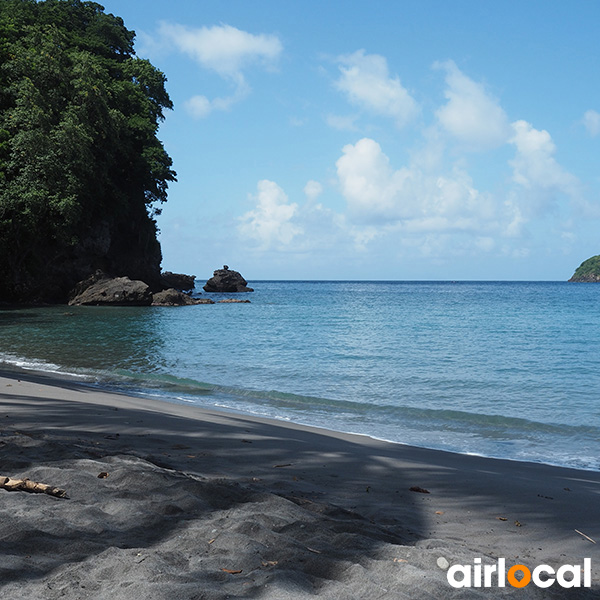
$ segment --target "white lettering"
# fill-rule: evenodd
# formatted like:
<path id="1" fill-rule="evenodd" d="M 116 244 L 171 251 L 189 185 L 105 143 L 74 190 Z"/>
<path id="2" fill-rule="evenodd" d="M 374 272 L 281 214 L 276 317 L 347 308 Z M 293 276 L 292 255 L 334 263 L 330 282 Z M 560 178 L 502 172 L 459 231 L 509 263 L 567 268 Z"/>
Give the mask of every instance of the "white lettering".
<path id="1" fill-rule="evenodd" d="M 471 567 L 467 565 L 462 565 L 458 564 L 456 565 L 452 565 L 448 570 L 447 575 L 447 579 L 451 586 L 455 588 L 471 587 L 472 583 L 471 576 Z M 461 581 L 456 581 L 455 574 L 459 572 L 463 573 L 463 577 Z"/>
<path id="2" fill-rule="evenodd" d="M 482 573 L 481 558 L 475 558 L 474 560 L 473 579 L 473 583 L 474 587 L 481 587 L 482 583 Z"/>
<path id="3" fill-rule="evenodd" d="M 556 573 L 557 580 L 560 585 L 565 588 L 581 587 L 581 567 L 578 565 L 562 565 Z M 565 574 L 570 572 L 573 576 L 572 579 L 565 579 Z"/>
<path id="4" fill-rule="evenodd" d="M 499 558 L 498 561 L 498 587 L 505 587 L 506 581 L 506 575 L 505 558 Z"/>
<path id="5" fill-rule="evenodd" d="M 554 575 L 555 573 L 554 569 L 548 565 L 539 565 L 533 570 L 532 575 L 532 580 L 537 587 L 543 588 L 547 588 L 551 586 L 555 581 L 555 579 L 550 577 L 547 579 L 543 580 L 539 577 L 541 573 L 545 573 L 548 575 Z"/>
<path id="6" fill-rule="evenodd" d="M 591 587 L 591 558 L 584 558 L 584 587 Z"/>
<path id="7" fill-rule="evenodd" d="M 497 570 L 497 565 L 485 565 L 484 568 L 484 587 L 488 588 L 493 586 L 492 585 L 492 574 L 496 572 Z"/>

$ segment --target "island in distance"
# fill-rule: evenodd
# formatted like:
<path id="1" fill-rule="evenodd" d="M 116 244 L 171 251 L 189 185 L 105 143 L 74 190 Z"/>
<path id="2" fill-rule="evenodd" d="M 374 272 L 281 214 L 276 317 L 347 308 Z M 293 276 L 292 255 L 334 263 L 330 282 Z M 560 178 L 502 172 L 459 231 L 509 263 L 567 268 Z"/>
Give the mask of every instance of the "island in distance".
<path id="1" fill-rule="evenodd" d="M 253 288 L 247 287 L 247 282 L 239 272 L 232 270 L 225 264 L 222 269 L 215 270 L 212 276 L 202 288 L 207 292 L 221 292 L 231 293 L 250 292 L 254 291 Z"/>
<path id="2" fill-rule="evenodd" d="M 573 276 L 569 280 L 569 282 L 595 282 L 600 283 L 600 255 L 597 255 L 585 260 L 576 270 Z"/>

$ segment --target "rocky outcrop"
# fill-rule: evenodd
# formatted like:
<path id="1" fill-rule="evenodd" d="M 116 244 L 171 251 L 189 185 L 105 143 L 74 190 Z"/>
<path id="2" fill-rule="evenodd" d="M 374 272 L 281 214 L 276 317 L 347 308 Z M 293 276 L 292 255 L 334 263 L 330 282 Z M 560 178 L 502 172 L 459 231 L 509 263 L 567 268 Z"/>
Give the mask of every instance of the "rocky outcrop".
<path id="1" fill-rule="evenodd" d="M 586 260 L 577 268 L 573 276 L 569 280 L 569 282 L 589 282 L 600 283 L 600 255 L 597 255 Z"/>
<path id="2" fill-rule="evenodd" d="M 200 304 L 214 304 L 214 300 L 203 298 L 194 298 L 176 289 L 171 288 L 154 294 L 153 295 L 152 306 L 186 306 Z"/>
<path id="3" fill-rule="evenodd" d="M 127 277 L 110 277 L 99 270 L 90 277 L 76 285 L 70 296 L 69 305 L 101 305 L 124 306 L 149 306 L 152 302 L 152 294 L 149 286 L 140 280 L 132 280 Z"/>
<path id="4" fill-rule="evenodd" d="M 222 269 L 215 270 L 211 279 L 209 279 L 203 288 L 207 292 L 226 292 L 230 293 L 249 292 L 255 291 L 251 288 L 247 287 L 247 282 L 238 271 L 230 270 L 226 264 Z"/>
<path id="5" fill-rule="evenodd" d="M 228 299 L 223 299 L 218 301 L 218 303 L 250 303 L 250 300 L 244 299 L 240 299 L 226 298 Z"/>
<path id="6" fill-rule="evenodd" d="M 174 288 L 170 288 L 153 294 L 152 302 L 152 306 L 181 306 L 192 305 L 196 303 L 192 297 Z"/>
<path id="7" fill-rule="evenodd" d="M 195 283 L 195 276 L 169 272 L 169 271 L 161 273 L 161 282 L 165 288 L 173 288 L 182 292 L 190 292 L 194 289 Z"/>

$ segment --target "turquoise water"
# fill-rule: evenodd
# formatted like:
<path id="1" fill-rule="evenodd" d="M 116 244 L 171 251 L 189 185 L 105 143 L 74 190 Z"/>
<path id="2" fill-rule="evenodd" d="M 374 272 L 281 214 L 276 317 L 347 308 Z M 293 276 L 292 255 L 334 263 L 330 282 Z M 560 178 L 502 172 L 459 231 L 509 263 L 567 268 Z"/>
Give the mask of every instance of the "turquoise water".
<path id="1" fill-rule="evenodd" d="M 600 470 L 600 285 L 541 282 L 252 282 L 251 304 L 221 304 L 171 308 L 51 307 L 0 311 L 0 362 L 29 368 L 70 373 L 90 384 L 175 401 L 272 417 L 431 448 Z"/>

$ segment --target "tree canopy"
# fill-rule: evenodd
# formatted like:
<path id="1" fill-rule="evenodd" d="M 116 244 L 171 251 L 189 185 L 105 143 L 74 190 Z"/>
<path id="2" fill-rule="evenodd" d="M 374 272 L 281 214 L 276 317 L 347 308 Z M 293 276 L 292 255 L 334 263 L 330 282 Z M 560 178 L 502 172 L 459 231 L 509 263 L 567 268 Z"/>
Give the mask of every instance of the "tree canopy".
<path id="1" fill-rule="evenodd" d="M 27 298 L 62 299 L 72 284 L 97 268 L 147 280 L 158 276 L 161 260 L 154 217 L 167 197 L 168 182 L 176 180 L 171 160 L 157 137 L 159 124 L 172 103 L 165 89 L 165 76 L 148 61 L 135 56 L 133 45 L 135 33 L 126 28 L 121 18 L 105 12 L 100 4 L 78 0 L 0 0 L 0 301 Z"/>

